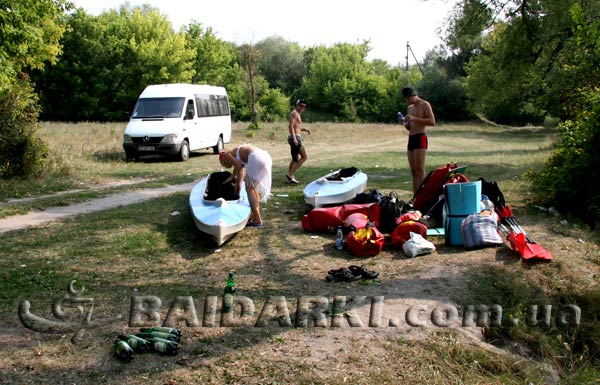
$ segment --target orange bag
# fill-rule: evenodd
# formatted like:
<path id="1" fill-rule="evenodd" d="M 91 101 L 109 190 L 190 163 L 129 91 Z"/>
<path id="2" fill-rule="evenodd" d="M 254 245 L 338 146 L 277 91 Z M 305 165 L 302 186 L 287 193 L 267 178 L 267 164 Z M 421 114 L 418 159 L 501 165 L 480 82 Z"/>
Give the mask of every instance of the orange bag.
<path id="1" fill-rule="evenodd" d="M 404 242 L 405 242 L 411 238 L 410 233 L 412 232 L 420 235 L 424 238 L 426 238 L 427 226 L 420 222 L 413 221 L 409 220 L 401 223 L 395 228 L 391 235 L 392 245 L 397 248 L 401 248 Z"/>

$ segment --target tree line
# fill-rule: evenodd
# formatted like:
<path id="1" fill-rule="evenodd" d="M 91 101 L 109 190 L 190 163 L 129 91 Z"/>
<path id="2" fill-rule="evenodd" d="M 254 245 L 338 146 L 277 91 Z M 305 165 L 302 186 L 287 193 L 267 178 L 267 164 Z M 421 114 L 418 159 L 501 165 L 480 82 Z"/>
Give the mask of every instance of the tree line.
<path id="1" fill-rule="evenodd" d="M 314 118 L 321 120 L 390 122 L 394 120 L 397 111 L 407 107 L 398 92 L 404 85 L 418 83 L 424 76 L 414 69 L 406 71 L 382 61 L 370 62 L 366 59 L 370 49 L 368 40 L 358 44 L 339 43 L 330 47 L 318 46 L 306 48 L 277 36 L 239 45 L 216 38 L 212 29 L 194 21 L 175 32 L 167 17 L 148 5 L 133 7 L 124 5 L 116 9 L 106 11 L 98 16 L 90 15 L 80 8 L 65 16 L 65 30 L 60 41 L 62 53 L 55 64 L 31 71 L 31 77 L 41 101 L 41 120 L 76 121 L 113 121 L 126 119 L 126 113 L 132 109 L 138 95 L 148 84 L 163 83 L 202 83 L 223 86 L 228 90 L 234 119 L 246 121 L 269 121 L 285 118 L 294 99 L 301 97 L 309 101 Z M 444 118 L 445 112 L 441 110 L 440 117 Z"/>
<path id="2" fill-rule="evenodd" d="M 151 6 L 122 6 L 93 17 L 65 0 L 0 0 L 0 176 L 37 174 L 43 169 L 45 145 L 34 136 L 38 119 L 65 121 L 124 121 L 140 93 L 147 84 L 179 82 L 221 85 L 228 89 L 234 120 L 251 121 L 256 129 L 261 122 L 285 118 L 296 97 L 307 99 L 311 106 L 306 117 L 312 120 L 358 122 L 394 122 L 397 111 L 407 110 L 399 91 L 404 85 L 412 85 L 433 105 L 438 120 L 459 121 L 479 116 L 499 123 L 516 125 L 560 122 L 562 140 L 547 169 L 535 175 L 542 196 L 569 207 L 578 200 L 580 214 L 600 219 L 600 197 L 573 191 L 576 182 L 591 182 L 586 173 L 597 169 L 598 91 L 600 51 L 600 3 L 596 0 L 458 0 L 441 33 L 443 43 L 429 50 L 419 66 L 404 68 L 379 60 L 368 61 L 369 41 L 303 47 L 277 36 L 239 45 L 218 39 L 211 28 L 193 21 L 176 32 L 167 17 Z"/>

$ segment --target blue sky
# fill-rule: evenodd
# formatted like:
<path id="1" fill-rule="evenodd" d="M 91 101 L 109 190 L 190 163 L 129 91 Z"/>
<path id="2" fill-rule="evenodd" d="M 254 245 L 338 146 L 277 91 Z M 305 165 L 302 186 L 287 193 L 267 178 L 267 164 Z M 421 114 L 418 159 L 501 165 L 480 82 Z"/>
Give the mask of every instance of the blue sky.
<path id="1" fill-rule="evenodd" d="M 295 2 L 264 0 L 130 0 L 129 5 L 149 4 L 167 15 L 176 30 L 194 20 L 206 27 L 211 27 L 217 37 L 240 44 L 258 42 L 266 37 L 277 35 L 306 47 L 317 45 L 330 46 L 338 42 L 359 43 L 369 38 L 371 49 L 368 59 L 382 59 L 393 65 L 406 63 L 406 45 L 408 41 L 418 60 L 423 61 L 426 51 L 441 43 L 439 32 L 449 12 L 457 0 L 360 0 L 331 1 L 306 0 Z M 76 6 L 84 8 L 89 14 L 96 15 L 108 9 L 116 8 L 126 2 L 122 0 L 73 0 Z M 408 63 L 415 64 L 411 55 Z"/>

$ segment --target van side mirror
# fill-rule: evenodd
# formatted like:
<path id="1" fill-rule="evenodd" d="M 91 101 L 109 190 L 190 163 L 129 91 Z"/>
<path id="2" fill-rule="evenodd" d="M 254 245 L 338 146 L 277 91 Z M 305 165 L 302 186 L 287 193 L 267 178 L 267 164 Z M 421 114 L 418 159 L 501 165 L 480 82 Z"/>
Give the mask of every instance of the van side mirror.
<path id="1" fill-rule="evenodd" d="M 187 110 L 186 112 L 185 119 L 190 120 L 194 118 L 194 111 L 192 110 Z"/>

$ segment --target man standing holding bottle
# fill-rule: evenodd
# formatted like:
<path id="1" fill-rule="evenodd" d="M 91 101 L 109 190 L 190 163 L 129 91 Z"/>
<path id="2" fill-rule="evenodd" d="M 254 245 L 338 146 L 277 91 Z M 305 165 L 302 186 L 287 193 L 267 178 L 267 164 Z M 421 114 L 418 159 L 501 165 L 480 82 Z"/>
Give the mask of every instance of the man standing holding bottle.
<path id="1" fill-rule="evenodd" d="M 435 126 L 435 117 L 429 102 L 419 97 L 413 87 L 404 87 L 402 90 L 402 95 L 408 103 L 407 115 L 401 120 L 401 114 L 399 114 L 400 123 L 404 125 L 409 132 L 407 151 L 407 157 L 412 176 L 413 193 L 415 193 L 426 176 L 425 171 L 425 165 L 426 151 L 428 147 L 428 141 L 426 133 L 426 126 Z"/>

